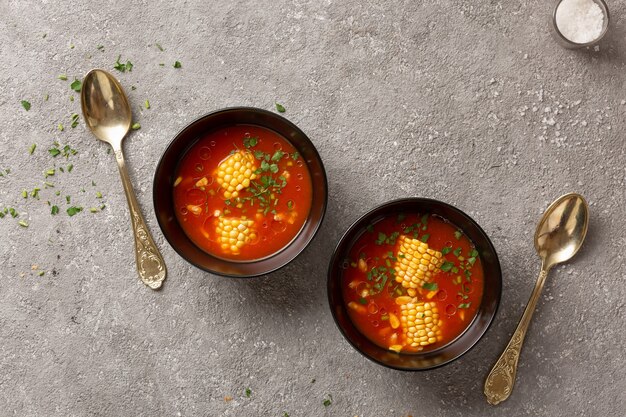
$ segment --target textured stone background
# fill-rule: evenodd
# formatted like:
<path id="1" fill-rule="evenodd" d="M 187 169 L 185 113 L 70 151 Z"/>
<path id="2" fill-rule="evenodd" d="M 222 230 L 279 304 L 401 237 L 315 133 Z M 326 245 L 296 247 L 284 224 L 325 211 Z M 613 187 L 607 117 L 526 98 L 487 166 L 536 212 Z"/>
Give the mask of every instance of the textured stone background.
<path id="1" fill-rule="evenodd" d="M 624 2 L 610 1 L 613 27 L 598 51 L 564 51 L 551 39 L 547 26 L 551 1 L 426 0 L 422 1 L 293 0 L 205 2 L 201 1 L 71 2 L 0 0 L 0 168 L 12 171 L 0 179 L 0 207 L 16 207 L 20 219 L 0 218 L 0 414 L 22 416 L 284 416 L 490 416 L 624 416 L 626 408 L 625 307 L 625 195 L 626 35 Z M 477 347 L 454 364 L 426 373 L 403 373 L 383 368 L 362 358 L 340 336 L 327 307 L 325 285 L 327 261 L 342 231 L 358 216 L 381 202 L 404 196 L 431 196 L 456 205 L 474 217 L 490 235 L 499 253 L 505 275 L 501 307 L 493 327 Z M 287 116 L 311 136 L 326 165 L 330 184 L 329 211 L 318 237 L 295 262 L 273 275 L 243 282 L 219 278 L 190 267 L 163 241 L 151 205 L 153 171 L 163 149 L 177 131 L 199 115 L 225 106 L 247 105 L 271 109 L 276 100 L 286 105 Z M 116 73 L 128 92 L 141 129 L 129 135 L 125 147 L 131 176 L 143 210 L 168 263 L 169 277 L 161 293 L 148 290 L 136 277 L 128 213 L 113 156 L 81 125 L 70 129 L 70 115 L 80 109 L 68 84 L 95 66 L 111 69 L 119 53 L 135 65 L 131 73 Z M 509 338 L 528 298 L 540 266 L 531 242 L 535 224 L 550 201 L 569 190 L 584 193 L 592 207 L 589 239 L 575 261 L 552 272 L 529 332 L 513 396 L 497 409 L 487 405 L 482 394 L 483 379 Z M 42 170 L 73 163 L 74 171 L 49 178 L 56 188 L 41 190 L 41 200 L 21 199 L 21 190 L 43 185 Z M 106 210 L 67 217 L 64 195 L 86 208 L 96 205 L 95 191 L 103 192 Z M 55 140 L 79 150 L 67 162 L 46 152 Z M 51 216 L 47 200 L 62 207 L 59 215 Z M 24 98 L 33 104 L 27 113 L 19 104 Z M 140 108 L 146 98 L 152 103 L 150 111 Z M 32 143 L 39 145 L 32 156 L 27 151 Z M 332 394 L 332 406 L 321 405 Z"/>

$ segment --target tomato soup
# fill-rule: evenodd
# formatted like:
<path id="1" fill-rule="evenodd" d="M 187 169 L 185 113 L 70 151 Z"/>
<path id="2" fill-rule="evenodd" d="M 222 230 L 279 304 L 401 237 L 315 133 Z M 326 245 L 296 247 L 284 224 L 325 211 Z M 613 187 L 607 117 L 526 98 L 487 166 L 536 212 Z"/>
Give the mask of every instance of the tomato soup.
<path id="1" fill-rule="evenodd" d="M 469 325 L 477 313 L 483 294 L 483 271 L 479 254 L 471 241 L 454 225 L 442 218 L 434 215 L 401 214 L 394 217 L 387 217 L 369 226 L 353 245 L 343 265 L 342 292 L 351 319 L 360 332 L 381 347 L 394 351 L 412 353 L 437 349 L 457 338 Z"/>
<path id="2" fill-rule="evenodd" d="M 312 199 L 312 182 L 306 163 L 291 143 L 273 131 L 259 126 L 249 125 L 235 125 L 215 131 L 200 139 L 185 155 L 180 162 L 174 184 L 173 197 L 178 221 L 187 235 L 196 245 L 212 255 L 231 260 L 249 261 L 264 258 L 279 251 L 290 243 L 302 228 L 310 211 Z"/>

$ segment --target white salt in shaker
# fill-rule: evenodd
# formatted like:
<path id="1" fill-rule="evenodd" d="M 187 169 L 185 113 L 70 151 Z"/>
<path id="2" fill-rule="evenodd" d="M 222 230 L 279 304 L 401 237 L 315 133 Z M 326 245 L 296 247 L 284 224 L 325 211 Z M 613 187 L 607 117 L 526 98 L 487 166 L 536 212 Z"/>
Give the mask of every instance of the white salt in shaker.
<path id="1" fill-rule="evenodd" d="M 604 0 L 557 0 L 552 17 L 552 23 L 551 27 L 553 36 L 561 46 L 570 49 L 575 49 L 592 46 L 601 40 L 606 33 L 609 25 L 609 12 L 608 7 Z"/>

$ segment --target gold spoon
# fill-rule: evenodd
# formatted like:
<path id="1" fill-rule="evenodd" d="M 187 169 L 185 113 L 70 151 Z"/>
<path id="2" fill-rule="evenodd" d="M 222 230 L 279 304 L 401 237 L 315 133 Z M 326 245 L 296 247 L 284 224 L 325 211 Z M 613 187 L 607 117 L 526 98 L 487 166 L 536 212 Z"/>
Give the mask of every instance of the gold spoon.
<path id="1" fill-rule="evenodd" d="M 588 206 L 585 200 L 580 194 L 570 193 L 559 198 L 548 207 L 537 227 L 534 239 L 535 248 L 542 261 L 541 271 L 538 278 L 530 299 L 519 323 L 507 346 L 487 377 L 484 386 L 484 393 L 489 403 L 495 406 L 510 396 L 514 385 L 519 357 L 523 342 L 547 276 L 549 271 L 553 266 L 571 259 L 579 250 L 586 235 L 588 227 Z"/>
<path id="2" fill-rule="evenodd" d="M 132 224 L 135 241 L 135 252 L 138 273 L 142 281 L 152 289 L 159 289 L 166 277 L 166 269 L 164 261 L 151 236 L 140 210 L 126 167 L 122 147 L 122 141 L 128 132 L 131 124 L 132 114 L 127 98 L 119 82 L 109 73 L 100 69 L 94 69 L 87 74 L 82 82 L 81 99 L 82 111 L 88 127 L 97 138 L 111 145 L 114 151 L 131 215 Z"/>

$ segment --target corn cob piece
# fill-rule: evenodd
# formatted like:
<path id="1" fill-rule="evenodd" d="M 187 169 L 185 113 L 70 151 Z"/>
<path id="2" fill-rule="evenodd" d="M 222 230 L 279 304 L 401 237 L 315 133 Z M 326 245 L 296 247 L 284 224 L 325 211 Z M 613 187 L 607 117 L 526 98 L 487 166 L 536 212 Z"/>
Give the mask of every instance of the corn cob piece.
<path id="1" fill-rule="evenodd" d="M 240 253 L 240 250 L 243 246 L 256 238 L 257 234 L 253 227 L 254 225 L 254 221 L 244 217 L 240 218 L 219 217 L 218 224 L 216 228 L 217 236 L 217 241 L 224 253 L 230 253 L 236 255 Z"/>
<path id="2" fill-rule="evenodd" d="M 403 288 L 414 289 L 421 288 L 423 284 L 432 280 L 434 272 L 440 268 L 444 261 L 442 253 L 429 248 L 425 242 L 402 235 L 398 239 L 397 260 L 394 265 L 396 281 L 402 284 Z"/>
<path id="3" fill-rule="evenodd" d="M 257 177 L 255 173 L 257 169 L 256 161 L 254 157 L 251 153 L 239 150 L 231 155 L 218 165 L 216 172 L 217 183 L 224 189 L 223 196 L 228 199 L 237 197 L 241 190 L 250 186 L 250 182 Z"/>
<path id="4" fill-rule="evenodd" d="M 403 332 L 405 346 L 410 346 L 421 351 L 424 347 L 442 340 L 441 323 L 437 307 L 431 302 L 418 302 L 416 297 L 409 302 L 401 305 L 401 316 L 400 320 Z"/>

